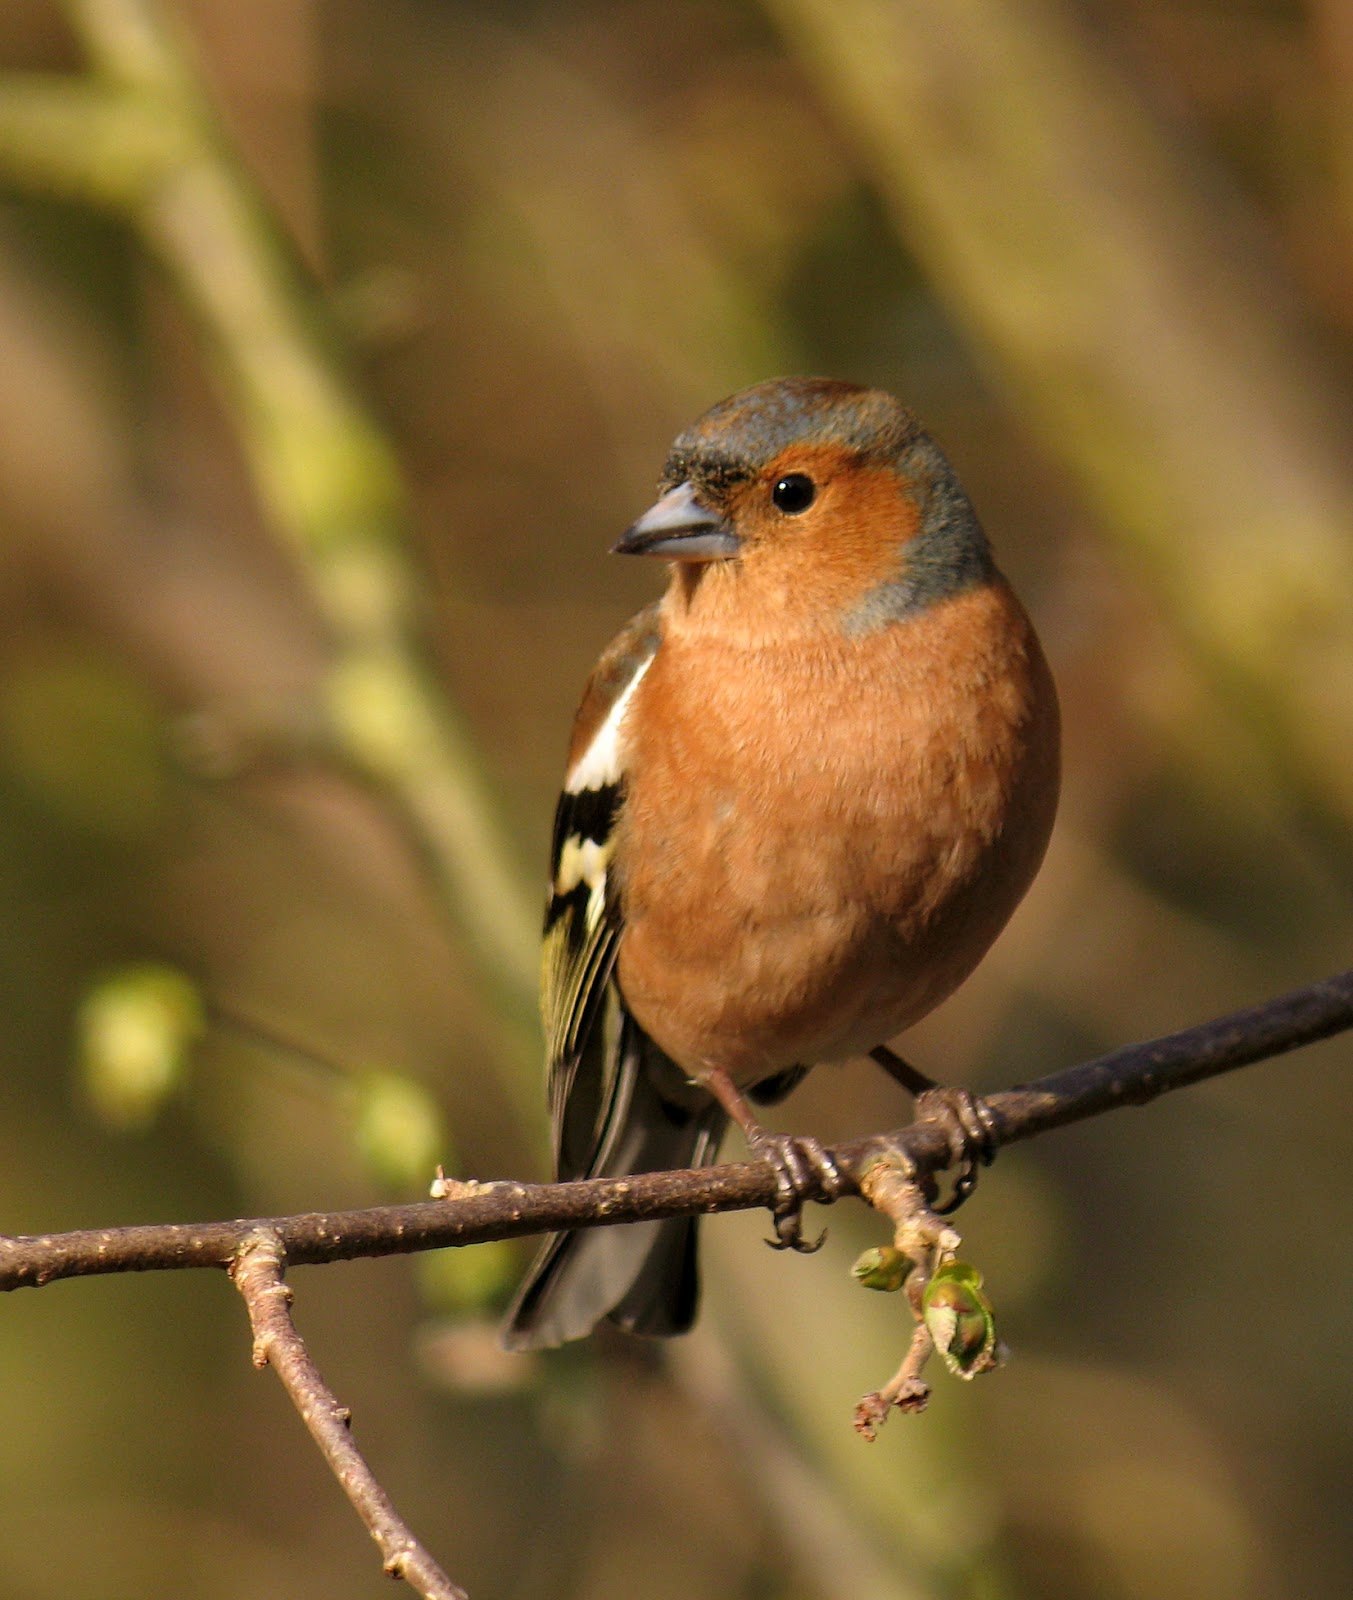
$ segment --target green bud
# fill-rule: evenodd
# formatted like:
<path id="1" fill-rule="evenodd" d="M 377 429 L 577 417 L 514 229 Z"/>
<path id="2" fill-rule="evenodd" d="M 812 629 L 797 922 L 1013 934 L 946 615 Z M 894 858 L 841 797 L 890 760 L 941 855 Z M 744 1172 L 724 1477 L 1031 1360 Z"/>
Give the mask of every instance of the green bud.
<path id="1" fill-rule="evenodd" d="M 144 1128 L 154 1120 L 166 1098 L 180 1085 L 187 1070 L 190 1053 L 204 1029 L 204 1011 L 195 985 L 178 971 L 155 963 L 127 967 L 97 982 L 86 995 L 78 1014 L 78 1074 L 83 1093 L 101 1121 L 124 1132 Z"/>
<path id="2" fill-rule="evenodd" d="M 356 1143 L 366 1166 L 378 1180 L 396 1190 L 424 1188 L 437 1161 L 449 1159 L 449 1142 L 438 1107 L 426 1089 L 415 1080 L 395 1073 L 375 1071 L 356 1077 Z"/>
<path id="3" fill-rule="evenodd" d="M 853 1275 L 863 1287 L 884 1292 L 895 1292 L 902 1287 L 914 1264 L 907 1256 L 890 1244 L 868 1248 L 857 1258 L 851 1269 Z"/>
<path id="4" fill-rule="evenodd" d="M 997 1339 L 993 1307 L 982 1288 L 982 1276 L 974 1267 L 958 1261 L 951 1261 L 938 1268 L 927 1285 L 922 1298 L 923 1318 L 936 1347 L 952 1374 L 963 1379 L 970 1379 L 999 1365 L 1005 1353 Z"/>

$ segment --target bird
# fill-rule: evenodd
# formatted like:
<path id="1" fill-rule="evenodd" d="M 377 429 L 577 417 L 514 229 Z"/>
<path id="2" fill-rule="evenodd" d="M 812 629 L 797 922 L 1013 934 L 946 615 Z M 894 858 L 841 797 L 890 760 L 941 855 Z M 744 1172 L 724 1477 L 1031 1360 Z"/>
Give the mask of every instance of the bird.
<path id="1" fill-rule="evenodd" d="M 577 711 L 553 833 L 540 989 L 557 1178 L 612 1177 L 712 1163 L 730 1120 L 777 1170 L 776 1245 L 812 1249 L 798 1229 L 805 1187 L 839 1185 L 840 1173 L 817 1140 L 766 1131 L 755 1107 L 780 1101 L 811 1069 L 870 1055 L 918 1096 L 935 1091 L 960 1138 L 979 1145 L 985 1128 L 975 1096 L 946 1096 L 888 1044 L 947 998 L 978 964 L 1034 880 L 1050 836 L 1060 788 L 1060 722 L 1054 681 L 1030 619 L 998 567 L 972 505 L 941 448 L 907 408 L 885 391 L 830 378 L 788 377 L 761 383 L 717 403 L 673 441 L 653 505 L 618 539 L 613 552 L 669 563 L 664 595 L 634 616 L 600 657 Z M 553 1348 L 607 1323 L 649 1337 L 684 1333 L 695 1320 L 699 1294 L 694 1217 L 564 1231 L 548 1238 L 509 1311 L 502 1339 L 510 1349 Z"/>

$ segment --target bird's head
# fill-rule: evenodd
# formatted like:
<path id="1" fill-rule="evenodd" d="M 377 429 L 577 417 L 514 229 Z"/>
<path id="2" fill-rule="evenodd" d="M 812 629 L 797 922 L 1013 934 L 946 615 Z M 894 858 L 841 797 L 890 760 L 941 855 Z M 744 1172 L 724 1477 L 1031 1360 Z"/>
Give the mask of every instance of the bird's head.
<path id="1" fill-rule="evenodd" d="M 674 588 L 689 600 L 705 588 L 704 600 L 723 607 L 774 608 L 786 620 L 835 621 L 847 631 L 866 632 L 987 578 L 993 570 L 985 536 L 946 458 L 910 412 L 886 392 L 828 379 L 786 378 L 760 384 L 716 404 L 675 440 L 662 475 L 659 500 L 615 544 L 616 553 L 656 555 L 678 564 Z"/>

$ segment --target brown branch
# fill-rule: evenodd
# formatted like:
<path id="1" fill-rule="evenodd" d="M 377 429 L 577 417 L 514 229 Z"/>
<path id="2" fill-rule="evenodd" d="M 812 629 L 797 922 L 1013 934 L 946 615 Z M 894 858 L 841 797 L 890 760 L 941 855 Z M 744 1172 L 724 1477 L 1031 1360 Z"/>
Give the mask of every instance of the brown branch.
<path id="1" fill-rule="evenodd" d="M 426 1600 L 469 1600 L 464 1591 L 450 1580 L 404 1522 L 351 1439 L 349 1412 L 338 1402 L 313 1363 L 291 1316 L 292 1295 L 282 1279 L 286 1253 L 277 1233 L 263 1227 L 249 1234 L 240 1246 L 230 1274 L 247 1307 L 254 1336 L 253 1355 L 255 1366 L 272 1366 L 332 1471 L 380 1550 L 386 1573 L 405 1581 Z"/>
<path id="2" fill-rule="evenodd" d="M 507 1183 L 447 1185 L 447 1198 L 413 1205 L 201 1224 L 160 1224 L 0 1239 L 0 1290 L 41 1285 L 58 1278 L 133 1271 L 210 1267 L 229 1268 L 248 1237 L 262 1228 L 277 1234 L 290 1266 L 396 1254 L 580 1227 L 767 1206 L 775 1196 L 775 1173 L 765 1161 L 550 1185 Z M 1003 1146 L 1124 1105 L 1141 1105 L 1167 1092 L 1353 1028 L 1353 970 L 1230 1015 L 1150 1042 L 1140 1043 L 989 1097 L 995 1146 Z M 936 1121 L 924 1120 L 888 1135 L 876 1135 L 838 1146 L 832 1154 L 857 1193 L 859 1178 L 880 1155 L 901 1151 L 923 1172 L 939 1170 L 949 1157 L 946 1132 Z"/>

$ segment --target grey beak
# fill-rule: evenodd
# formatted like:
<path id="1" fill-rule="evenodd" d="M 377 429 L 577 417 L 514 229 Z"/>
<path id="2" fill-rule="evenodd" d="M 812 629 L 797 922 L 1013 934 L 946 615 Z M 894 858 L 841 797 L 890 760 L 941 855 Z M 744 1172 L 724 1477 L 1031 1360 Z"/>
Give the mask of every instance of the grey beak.
<path id="1" fill-rule="evenodd" d="M 684 482 L 663 495 L 647 512 L 631 525 L 612 548 L 612 553 L 659 556 L 678 561 L 704 562 L 731 558 L 739 553 L 740 541 L 727 520 L 700 504 L 691 483 Z"/>

